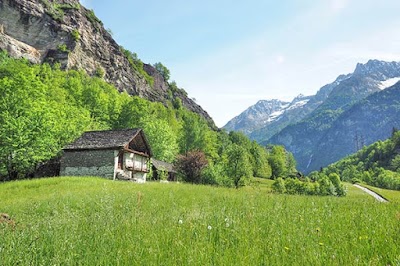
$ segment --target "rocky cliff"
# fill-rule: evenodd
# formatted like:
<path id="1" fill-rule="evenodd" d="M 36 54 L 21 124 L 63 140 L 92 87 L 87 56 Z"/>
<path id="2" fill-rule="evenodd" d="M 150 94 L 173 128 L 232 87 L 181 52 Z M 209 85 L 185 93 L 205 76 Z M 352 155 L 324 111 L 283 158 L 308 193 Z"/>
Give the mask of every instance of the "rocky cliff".
<path id="1" fill-rule="evenodd" d="M 102 76 L 106 81 L 112 84 L 120 91 L 125 91 L 132 95 L 137 95 L 152 101 L 158 101 L 166 104 L 171 97 L 169 85 L 153 66 L 144 64 L 136 58 L 130 57 L 124 49 L 118 45 L 93 12 L 81 6 L 78 0 L 0 0 L 0 49 L 6 50 L 11 56 L 18 58 L 25 58 L 34 63 L 59 63 L 63 69 L 82 69 L 90 75 Z M 210 125 L 214 127 L 214 123 L 209 115 L 183 92 L 179 90 L 172 93 L 174 98 L 180 98 L 186 108 L 201 115 L 208 120 Z"/>

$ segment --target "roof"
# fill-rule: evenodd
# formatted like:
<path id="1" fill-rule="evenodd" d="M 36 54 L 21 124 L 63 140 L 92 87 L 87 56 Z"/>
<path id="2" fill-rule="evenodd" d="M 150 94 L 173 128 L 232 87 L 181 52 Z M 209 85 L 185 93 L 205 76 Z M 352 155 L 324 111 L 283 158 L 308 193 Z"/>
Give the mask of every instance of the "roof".
<path id="1" fill-rule="evenodd" d="M 166 171 L 171 172 L 177 172 L 174 170 L 174 166 L 173 164 L 162 161 L 157 160 L 153 158 L 151 160 L 152 165 L 158 170 Z"/>
<path id="2" fill-rule="evenodd" d="M 81 137 L 80 137 L 72 143 L 63 148 L 65 150 L 87 150 L 110 149 L 117 149 L 124 148 L 131 149 L 150 154 L 151 155 L 150 147 L 142 129 L 135 128 L 133 129 L 105 130 L 101 131 L 92 131 L 84 132 Z M 138 136 L 142 137 L 136 140 Z"/>

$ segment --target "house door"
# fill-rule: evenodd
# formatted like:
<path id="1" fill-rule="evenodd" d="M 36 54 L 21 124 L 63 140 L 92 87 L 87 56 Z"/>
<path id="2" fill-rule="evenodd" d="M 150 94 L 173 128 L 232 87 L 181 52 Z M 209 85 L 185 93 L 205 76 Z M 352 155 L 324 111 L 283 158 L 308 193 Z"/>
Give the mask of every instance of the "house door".
<path id="1" fill-rule="evenodd" d="M 122 152 L 120 152 L 118 156 L 118 169 L 123 169 L 123 165 L 124 153 Z"/>

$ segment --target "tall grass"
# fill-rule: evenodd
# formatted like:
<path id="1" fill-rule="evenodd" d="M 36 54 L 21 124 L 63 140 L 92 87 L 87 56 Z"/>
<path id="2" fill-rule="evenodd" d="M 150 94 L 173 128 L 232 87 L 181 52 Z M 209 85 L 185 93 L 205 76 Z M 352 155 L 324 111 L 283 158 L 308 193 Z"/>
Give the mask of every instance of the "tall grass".
<path id="1" fill-rule="evenodd" d="M 344 198 L 276 195 L 268 193 L 263 187 L 257 186 L 240 190 L 181 184 L 165 184 L 151 183 L 142 185 L 124 182 L 115 182 L 97 178 L 53 178 L 0 184 L 0 212 L 8 213 L 15 224 L 0 222 L 0 265 L 323 265 L 400 265 L 400 211 L 398 203 L 384 204 L 375 202 L 373 198 L 349 187 L 349 196 Z"/>

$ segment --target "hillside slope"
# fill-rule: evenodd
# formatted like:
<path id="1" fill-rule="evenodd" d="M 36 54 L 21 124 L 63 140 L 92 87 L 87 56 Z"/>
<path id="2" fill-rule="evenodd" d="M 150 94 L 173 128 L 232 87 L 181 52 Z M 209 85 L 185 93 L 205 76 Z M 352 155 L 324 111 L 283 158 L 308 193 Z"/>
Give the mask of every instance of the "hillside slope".
<path id="1" fill-rule="evenodd" d="M 34 63 L 59 63 L 63 69 L 82 69 L 91 75 L 101 76 L 108 82 L 112 84 L 120 91 L 125 91 L 132 95 L 137 95 L 152 101 L 157 101 L 166 104 L 172 97 L 181 99 L 183 105 L 190 110 L 201 115 L 209 121 L 210 125 L 215 126 L 210 116 L 181 90 L 171 90 L 168 83 L 164 79 L 151 65 L 144 64 L 133 54 L 119 46 L 92 11 L 85 8 L 76 0 L 0 0 L 0 49 L 6 50 L 11 56 L 18 58 L 23 57 Z"/>
<path id="2" fill-rule="evenodd" d="M 340 121 L 355 111 L 352 106 L 361 101 L 370 95 L 379 92 L 389 84 L 399 80 L 400 74 L 400 63 L 394 62 L 385 62 L 374 60 L 370 60 L 366 65 L 358 64 L 353 74 L 349 75 L 332 89 L 328 96 L 318 107 L 299 123 L 290 125 L 264 143 L 278 144 L 283 145 L 294 155 L 298 163 L 298 167 L 301 171 L 308 172 L 318 169 L 342 157 L 347 155 L 354 146 L 346 144 L 347 148 L 341 148 L 347 140 L 353 141 L 355 136 L 355 131 L 351 135 L 347 130 L 345 135 L 339 133 L 343 128 L 337 127 L 342 123 L 335 121 Z M 365 133 L 367 141 L 373 142 L 385 136 L 368 130 L 368 128 L 375 128 L 371 121 L 375 121 L 372 113 L 362 116 L 356 113 L 354 119 L 365 126 L 358 130 Z M 388 112 L 389 108 L 384 105 L 382 111 L 386 110 L 383 115 L 388 118 L 383 120 L 384 126 L 381 131 L 396 126 L 399 120 L 396 112 Z M 379 93 L 371 97 L 385 97 Z M 320 147 L 329 147 L 328 152 Z M 327 143 L 325 143 L 328 137 L 333 138 Z M 380 107 L 370 105 L 371 109 Z M 379 100 L 383 104 L 387 104 Z M 339 137 L 331 137 L 334 135 Z"/>
<path id="3" fill-rule="evenodd" d="M 365 145 L 368 145 L 379 140 L 384 140 L 390 137 L 393 128 L 400 128 L 400 82 L 392 87 L 372 95 L 355 105 L 350 109 L 342 114 L 335 122 L 329 130 L 327 130 L 322 140 L 317 144 L 313 158 L 310 162 L 309 168 L 316 169 L 334 162 L 360 149 Z M 326 152 L 333 151 L 331 147 L 335 147 L 333 152 Z"/>

